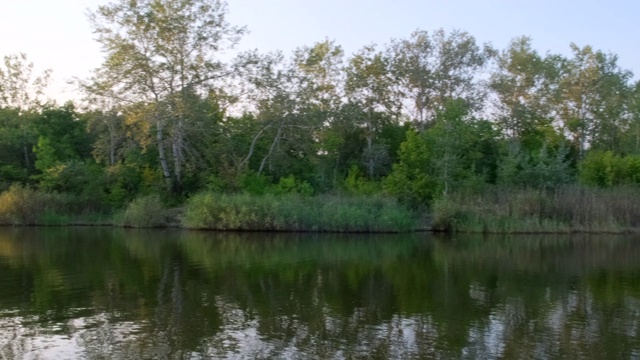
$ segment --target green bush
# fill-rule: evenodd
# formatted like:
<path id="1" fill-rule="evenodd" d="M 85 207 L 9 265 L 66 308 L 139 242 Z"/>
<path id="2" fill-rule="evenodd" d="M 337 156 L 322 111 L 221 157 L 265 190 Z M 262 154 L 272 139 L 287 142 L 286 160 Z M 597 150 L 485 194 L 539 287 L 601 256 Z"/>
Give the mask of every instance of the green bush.
<path id="1" fill-rule="evenodd" d="M 68 211 L 70 206 L 70 198 L 59 194 L 51 193 L 45 193 L 18 185 L 12 185 L 8 190 L 0 194 L 0 224 L 5 225 L 34 225 L 39 224 L 45 214 L 50 213 L 60 213 Z"/>
<path id="2" fill-rule="evenodd" d="M 507 155 L 502 158 L 498 166 L 498 181 L 501 185 L 538 188 L 550 188 L 571 183 L 574 180 L 572 175 L 574 172 L 568 159 L 569 149 L 563 146 L 553 151 L 543 144 L 541 148 L 533 153 L 525 151 L 517 145 L 510 149 Z"/>
<path id="3" fill-rule="evenodd" d="M 134 199 L 127 207 L 123 213 L 116 216 L 114 223 L 124 226 L 131 227 L 163 227 L 168 226 L 167 211 L 164 207 L 160 198 L 158 195 L 149 195 Z"/>
<path id="4" fill-rule="evenodd" d="M 320 231 L 343 232 L 389 232 L 408 231 L 416 228 L 415 214 L 394 200 L 381 197 L 340 197 L 327 195 L 311 197 L 293 193 L 280 195 L 269 194 L 262 196 L 246 194 L 229 195 L 206 192 L 195 195 L 187 202 L 183 225 L 188 228 L 227 230 L 276 231 Z"/>
<path id="5" fill-rule="evenodd" d="M 479 195 L 471 196 L 458 194 L 435 202 L 433 208 L 433 219 L 432 227 L 437 230 L 447 230 L 463 232 L 522 233 L 561 232 L 621 232 L 640 227 L 640 202 L 636 201 L 640 196 L 640 189 L 620 187 L 609 189 L 598 189 L 568 186 L 548 190 L 532 189 L 494 188 Z"/>
<path id="6" fill-rule="evenodd" d="M 240 184 L 240 189 L 245 192 L 250 194 L 259 195 L 265 194 L 266 190 L 271 186 L 271 180 L 267 176 L 248 171 L 242 175 L 239 182 Z"/>
<path id="7" fill-rule="evenodd" d="M 636 155 L 629 155 L 625 156 L 617 155 L 610 151 L 603 152 L 599 151 L 593 151 L 588 154 L 586 158 L 580 162 L 579 167 L 580 172 L 579 174 L 581 182 L 587 185 L 605 187 L 609 187 L 623 185 L 635 185 L 640 184 L 640 156 Z"/>
<path id="8" fill-rule="evenodd" d="M 347 177 L 345 178 L 343 186 L 345 191 L 350 194 L 357 195 L 369 195 L 373 194 L 380 193 L 381 189 L 380 183 L 378 182 L 366 179 L 356 165 L 353 165 L 349 170 Z"/>
<path id="9" fill-rule="evenodd" d="M 269 192 L 278 195 L 290 193 L 295 193 L 308 196 L 312 195 L 314 191 L 313 187 L 306 181 L 302 181 L 297 179 L 294 175 L 290 175 L 285 177 L 280 178 L 278 183 L 270 187 Z"/>

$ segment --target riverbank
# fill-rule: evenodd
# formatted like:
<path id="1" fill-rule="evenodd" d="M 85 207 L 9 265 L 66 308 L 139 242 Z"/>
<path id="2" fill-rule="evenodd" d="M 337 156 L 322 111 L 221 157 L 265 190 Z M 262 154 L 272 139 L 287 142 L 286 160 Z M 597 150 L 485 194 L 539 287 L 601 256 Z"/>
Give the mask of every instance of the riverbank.
<path id="1" fill-rule="evenodd" d="M 479 233 L 573 233 L 577 232 L 594 233 L 614 233 L 637 232 L 640 227 L 640 189 L 633 187 L 622 187 L 606 189 L 575 186 L 567 186 L 548 190 L 493 188 L 476 195 L 455 195 L 434 202 L 432 229 L 436 231 Z"/>
<path id="2" fill-rule="evenodd" d="M 381 233 L 390 232 L 410 232 L 418 229 L 419 217 L 415 212 L 391 198 L 380 196 L 347 196 L 329 195 L 307 196 L 298 194 L 266 195 L 205 193 L 196 194 L 179 207 L 167 208 L 158 195 L 150 195 L 135 199 L 125 209 L 106 211 L 102 207 L 59 194 L 49 194 L 22 187 L 14 187 L 0 195 L 0 225 L 13 226 L 42 225 L 46 226 L 89 225 L 135 227 L 170 227 L 227 231 L 343 232 Z"/>
<path id="3" fill-rule="evenodd" d="M 123 209 L 111 209 L 66 195 L 45 193 L 22 187 L 14 187 L 0 194 L 0 226 L 106 226 L 156 228 L 168 227 L 189 229 L 227 231 L 333 232 L 378 233 L 422 231 L 476 233 L 612 233 L 638 232 L 640 228 L 640 188 L 597 189 L 582 187 L 568 187 L 549 190 L 492 188 L 472 195 L 453 194 L 435 201 L 428 212 L 416 212 L 392 198 L 376 195 L 358 196 L 281 194 L 275 195 L 226 194 L 206 192 L 195 195 L 179 206 L 167 207 L 157 194 L 136 198 Z"/>

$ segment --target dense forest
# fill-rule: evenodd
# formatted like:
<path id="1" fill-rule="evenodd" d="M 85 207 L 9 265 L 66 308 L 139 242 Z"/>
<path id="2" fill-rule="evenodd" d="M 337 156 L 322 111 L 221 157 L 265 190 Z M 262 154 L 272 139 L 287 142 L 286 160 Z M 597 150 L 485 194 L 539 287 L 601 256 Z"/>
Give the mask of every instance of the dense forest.
<path id="1" fill-rule="evenodd" d="M 155 196 L 167 207 L 179 206 L 198 194 L 249 194 L 255 196 L 321 196 L 394 198 L 412 209 L 433 208 L 444 216 L 472 200 L 500 207 L 518 198 L 528 214 L 556 219 L 568 210 L 549 210 L 548 201 L 572 202 L 582 210 L 588 197 L 589 204 L 618 199 L 617 207 L 629 220 L 624 226 L 638 226 L 630 218 L 640 211 L 633 202 L 640 179 L 640 85 L 630 71 L 620 68 L 615 54 L 571 43 L 569 55 L 537 52 L 530 37 L 515 37 L 504 50 L 480 43 L 467 31 L 419 30 L 383 45 L 368 44 L 353 54 L 345 54 L 340 45 L 328 39 L 296 49 L 293 53 L 232 52 L 247 29 L 226 23 L 226 3 L 222 0 L 118 0 L 93 10 L 89 17 L 97 41 L 101 44 L 105 60 L 90 78 L 76 81 L 85 98 L 62 105 L 43 98 L 50 73 L 35 74 L 26 54 L 5 55 L 0 75 L 0 189 L 7 194 L 25 191 L 48 194 L 64 194 L 103 212 L 123 208 L 144 197 Z M 577 226 L 575 213 L 568 225 Z M 453 226 L 446 218 L 441 227 Z"/>

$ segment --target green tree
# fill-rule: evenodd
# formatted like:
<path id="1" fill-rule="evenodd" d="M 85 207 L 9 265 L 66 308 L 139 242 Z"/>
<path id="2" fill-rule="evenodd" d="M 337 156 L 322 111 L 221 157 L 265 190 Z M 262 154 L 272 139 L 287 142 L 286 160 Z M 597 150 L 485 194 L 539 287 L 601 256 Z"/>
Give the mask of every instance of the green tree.
<path id="1" fill-rule="evenodd" d="M 630 154 L 639 155 L 640 153 L 640 81 L 636 81 L 631 87 L 628 102 L 628 127 L 621 129 L 626 131 L 622 131 L 621 138 L 621 148 L 622 152 Z"/>
<path id="2" fill-rule="evenodd" d="M 536 133 L 539 129 L 549 127 L 553 121 L 553 111 L 554 95 L 557 90 L 559 79 L 559 73 L 557 57 L 552 55 L 542 58 L 532 47 L 530 37 L 519 37 L 512 40 L 507 49 L 501 52 L 497 57 L 497 69 L 491 74 L 490 87 L 496 96 L 496 119 L 505 137 L 526 143 L 530 134 Z"/>
<path id="3" fill-rule="evenodd" d="M 420 203 L 430 202 L 434 198 L 445 197 L 454 192 L 462 191 L 495 179 L 498 148 L 496 141 L 496 132 L 490 122 L 473 119 L 469 114 L 469 109 L 463 99 L 448 102 L 444 110 L 438 114 L 435 125 L 422 133 L 408 132 L 406 141 L 400 147 L 398 162 L 394 164 L 392 173 L 384 180 L 387 190 L 409 201 Z"/>
<path id="4" fill-rule="evenodd" d="M 438 112 L 443 111 L 448 100 L 463 98 L 471 109 L 477 109 L 482 106 L 485 90 L 480 81 L 480 75 L 495 51 L 488 45 L 479 46 L 474 37 L 466 32 L 456 30 L 448 34 L 441 28 L 432 34 L 421 30 L 415 31 L 408 40 L 394 40 L 388 50 L 392 63 L 392 72 L 394 76 L 395 90 L 399 100 L 404 107 L 406 115 L 417 124 L 420 129 L 424 129 L 433 122 Z"/>
<path id="5" fill-rule="evenodd" d="M 28 171 L 33 169 L 32 148 L 37 140 L 31 125 L 33 117 L 47 101 L 42 98 L 51 78 L 51 70 L 46 70 L 40 75 L 33 75 L 34 64 L 29 62 L 26 54 L 21 54 L 4 56 L 3 65 L 0 69 L 0 109 L 7 109 L 5 116 L 10 114 L 13 118 L 12 124 L 3 131 L 10 133 L 11 142 L 15 142 L 19 144 L 20 151 L 23 158 L 22 164 Z"/>
<path id="6" fill-rule="evenodd" d="M 621 121 L 623 120 L 631 73 L 620 68 L 617 64 L 617 56 L 594 50 L 591 46 L 579 47 L 574 44 L 570 44 L 574 56 L 564 64 L 562 77 L 560 83 L 558 101 L 558 112 L 565 130 L 569 133 L 581 159 L 585 156 L 587 149 L 591 146 L 601 147 L 607 149 L 613 149 L 619 139 L 619 132 L 623 127 Z"/>
<path id="7" fill-rule="evenodd" d="M 373 179 L 387 164 L 389 160 L 388 146 L 381 142 L 377 142 L 380 132 L 385 124 L 397 118 L 392 95 L 393 79 L 391 75 L 390 60 L 382 52 L 377 52 L 373 46 L 367 46 L 355 54 L 350 60 L 346 70 L 346 78 L 345 89 L 349 101 L 361 107 L 363 111 L 354 114 L 352 120 L 363 129 L 366 142 L 366 147 L 363 152 L 362 161 L 369 179 Z"/>
<path id="8" fill-rule="evenodd" d="M 94 161 L 91 153 L 93 144 L 93 137 L 86 131 L 87 119 L 77 112 L 72 104 L 68 102 L 65 106 L 59 107 L 46 106 L 33 121 L 33 127 L 38 137 L 38 141 L 33 150 L 35 157 L 35 167 L 40 173 L 33 177 L 39 181 L 39 187 L 44 190 L 66 192 L 81 195 L 91 199 L 100 199 L 102 190 L 103 171 Z"/>
<path id="9" fill-rule="evenodd" d="M 159 164 L 167 185 L 175 191 L 180 191 L 183 173 L 187 160 L 186 153 L 190 150 L 189 137 L 194 125 L 188 111 L 193 94 L 206 96 L 216 89 L 216 80 L 229 74 L 225 69 L 225 64 L 217 57 L 221 50 L 234 46 L 245 30 L 226 23 L 226 3 L 221 0 L 142 0 L 136 1 L 120 0 L 100 7 L 89 16 L 94 31 L 106 57 L 101 67 L 96 70 L 92 79 L 84 85 L 85 91 L 92 96 L 106 97 L 124 104 L 142 103 L 145 114 L 139 118 L 150 123 L 150 130 L 154 130 Z"/>
<path id="10" fill-rule="evenodd" d="M 3 67 L 0 67 L 0 107 L 20 109 L 22 111 L 27 111 L 32 110 L 44 104 L 43 98 L 44 92 L 50 81 L 51 74 L 51 70 L 45 70 L 40 76 L 34 76 L 33 72 L 34 64 L 29 62 L 26 54 L 20 52 L 20 54 L 4 56 Z"/>

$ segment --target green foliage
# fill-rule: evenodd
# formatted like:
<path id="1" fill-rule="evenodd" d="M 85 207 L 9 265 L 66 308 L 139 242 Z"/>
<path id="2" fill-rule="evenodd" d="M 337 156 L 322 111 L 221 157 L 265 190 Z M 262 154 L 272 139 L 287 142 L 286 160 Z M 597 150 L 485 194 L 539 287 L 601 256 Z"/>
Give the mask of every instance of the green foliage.
<path id="1" fill-rule="evenodd" d="M 0 224 L 5 225 L 35 225 L 40 223 L 44 215 L 48 213 L 65 212 L 69 211 L 70 198 L 57 194 L 40 192 L 27 187 L 23 187 L 19 185 L 14 185 L 0 194 Z"/>
<path id="2" fill-rule="evenodd" d="M 615 55 L 571 44 L 571 57 L 556 54 L 538 55 L 528 37 L 515 38 L 500 55 L 488 46 L 482 47 L 465 31 L 415 31 L 409 38 L 394 40 L 383 50 L 369 45 L 344 62 L 342 47 L 329 40 L 298 48 L 288 59 L 282 54 L 244 53 L 233 66 L 233 87 L 223 88 L 216 79 L 226 78 L 231 64 L 220 62 L 219 51 L 236 43 L 245 30 L 226 23 L 225 1 L 116 0 L 97 8 L 90 17 L 99 43 L 105 46 L 106 56 L 95 77 L 82 85 L 95 110 L 82 113 L 70 103 L 63 106 L 45 105 L 31 96 L 41 94 L 48 74 L 31 84 L 31 66 L 24 55 L 5 58 L 4 85 L 0 92 L 0 191 L 14 184 L 28 184 L 43 192 L 67 194 L 79 202 L 93 202 L 95 208 L 113 208 L 154 206 L 145 196 L 156 195 L 171 207 L 202 191 L 278 196 L 345 193 L 360 196 L 392 195 L 415 209 L 433 205 L 442 228 L 457 227 L 456 197 L 478 196 L 494 184 L 521 189 L 551 190 L 575 182 L 576 164 L 580 158 L 579 182 L 600 188 L 640 184 L 640 83 L 632 84 L 630 73 L 618 67 Z M 227 105 L 241 101 L 248 106 L 241 116 L 227 115 Z M 497 54 L 494 71 L 484 82 L 478 75 Z M 486 92 L 491 90 L 492 109 L 483 108 Z M 496 114 L 492 119 L 476 119 L 474 114 Z M 349 216 L 354 220 L 360 217 L 354 210 Z M 285 228 L 296 226 L 280 220 Z"/>
<path id="3" fill-rule="evenodd" d="M 40 179 L 39 188 L 47 192 L 56 192 L 72 194 L 78 196 L 99 201 L 103 200 L 104 193 L 103 190 L 104 174 L 103 169 L 95 164 L 81 162 L 72 160 L 49 168 L 36 178 Z"/>
<path id="4" fill-rule="evenodd" d="M 326 195 L 313 197 L 303 196 L 298 194 L 270 195 L 259 196 L 247 194 L 227 195 L 206 192 L 195 195 L 187 202 L 183 225 L 188 228 L 227 230 L 276 231 L 382 232 L 408 231 L 416 228 L 415 215 L 407 209 L 391 199 L 375 196 L 371 197 L 339 197 Z"/>
<path id="5" fill-rule="evenodd" d="M 154 176 L 153 171 L 148 168 L 140 168 L 122 163 L 118 163 L 105 169 L 105 182 L 104 186 L 105 198 L 108 203 L 115 207 L 121 207 L 133 200 L 138 195 L 146 195 L 158 189 L 153 189 L 153 184 L 161 182 Z"/>
<path id="6" fill-rule="evenodd" d="M 35 132 L 39 135 L 38 146 L 40 146 L 40 139 L 45 139 L 46 145 L 46 158 L 49 163 L 54 162 L 62 162 L 70 160 L 78 160 L 91 158 L 91 153 L 93 140 L 86 130 L 86 122 L 75 109 L 73 105 L 69 103 L 60 107 L 45 107 L 40 114 L 34 118 L 33 125 Z"/>
<path id="7" fill-rule="evenodd" d="M 381 191 L 379 182 L 372 181 L 365 178 L 357 166 L 353 165 L 349 170 L 348 174 L 344 182 L 344 189 L 348 194 L 357 195 L 372 195 L 380 192 Z"/>
<path id="8" fill-rule="evenodd" d="M 211 174 L 206 178 L 205 183 L 204 189 L 205 191 L 214 192 L 221 192 L 225 189 L 226 185 L 225 183 L 218 175 L 214 174 Z"/>
<path id="9" fill-rule="evenodd" d="M 127 206 L 123 213 L 116 218 L 115 222 L 123 226 L 130 227 L 148 228 L 155 227 L 165 227 L 168 223 L 168 213 L 158 195 L 149 195 L 136 198 Z"/>
<path id="10" fill-rule="evenodd" d="M 55 155 L 55 151 L 49 139 L 44 137 L 40 136 L 36 146 L 34 146 L 33 151 L 36 157 L 35 164 L 36 169 L 41 171 L 45 171 L 55 166 L 58 160 Z"/>
<path id="11" fill-rule="evenodd" d="M 507 155 L 502 158 L 498 167 L 498 183 L 502 185 L 539 188 L 551 188 L 556 186 L 568 184 L 573 181 L 573 170 L 568 159 L 568 149 L 563 146 L 552 152 L 545 144 L 538 151 L 533 153 L 525 151 L 517 144 L 513 144 L 509 149 Z"/>
<path id="12" fill-rule="evenodd" d="M 477 184 L 495 177 L 498 148 L 493 128 L 489 122 L 467 119 L 468 108 L 461 100 L 448 102 L 445 110 L 438 116 L 437 123 L 425 132 L 419 133 L 411 131 L 407 135 L 407 139 L 401 146 L 399 153 L 399 161 L 394 165 L 392 173 L 385 179 L 385 188 L 402 199 L 413 203 L 424 204 L 432 200 L 463 189 L 470 184 Z"/>
<path id="13" fill-rule="evenodd" d="M 268 188 L 271 186 L 271 182 L 270 178 L 264 175 L 249 171 L 243 174 L 240 180 L 240 189 L 245 192 L 250 194 L 257 195 L 261 195 L 266 193 Z"/>
<path id="14" fill-rule="evenodd" d="M 427 143 L 424 138 L 424 134 L 420 134 L 414 131 L 409 131 L 405 142 L 401 144 L 399 152 L 399 162 L 393 165 L 393 170 L 384 181 L 384 188 L 392 194 L 405 201 L 419 203 L 428 201 L 433 197 L 437 185 L 436 180 L 429 176 L 430 158 L 430 150 Z"/>
<path id="15" fill-rule="evenodd" d="M 446 230 L 464 232 L 514 233 L 563 232 L 625 232 L 640 226 L 640 205 L 636 200 L 640 195 L 639 190 L 634 188 L 592 189 L 576 187 L 558 187 L 552 190 L 494 188 L 479 195 L 469 196 L 459 195 L 437 200 L 433 207 L 433 228 L 437 230 Z"/>
<path id="16" fill-rule="evenodd" d="M 313 187 L 306 181 L 302 180 L 298 180 L 294 175 L 290 175 L 279 179 L 278 183 L 270 187 L 270 192 L 277 195 L 284 194 L 288 194 L 292 193 L 297 194 L 308 196 L 313 195 L 314 191 Z"/>
<path id="17" fill-rule="evenodd" d="M 581 182 L 587 185 L 605 187 L 609 187 L 623 185 L 640 185 L 640 155 L 627 155 L 625 156 L 617 155 L 610 151 L 591 151 L 579 164 L 579 177 Z"/>
<path id="18" fill-rule="evenodd" d="M 4 165 L 0 165 L 0 191 L 7 189 L 11 184 L 15 183 L 19 184 L 24 183 L 28 180 L 28 171 L 26 168 L 11 164 Z"/>

